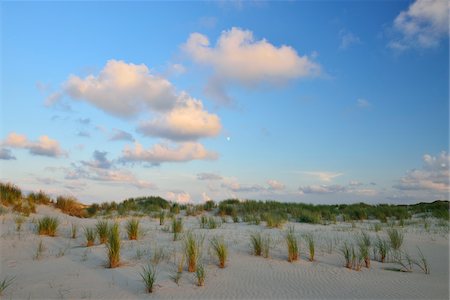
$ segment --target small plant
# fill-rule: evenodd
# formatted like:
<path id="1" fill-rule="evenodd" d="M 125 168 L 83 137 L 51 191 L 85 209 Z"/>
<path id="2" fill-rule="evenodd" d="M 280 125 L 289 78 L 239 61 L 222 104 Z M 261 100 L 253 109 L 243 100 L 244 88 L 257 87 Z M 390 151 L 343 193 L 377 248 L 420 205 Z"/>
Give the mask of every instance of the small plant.
<path id="1" fill-rule="evenodd" d="M 180 280 L 182 276 L 183 270 L 183 266 L 185 262 L 185 256 L 183 255 L 182 254 L 180 258 L 177 262 L 175 255 L 175 261 L 176 269 L 173 275 L 170 276 L 173 281 L 178 285 Z"/>
<path id="2" fill-rule="evenodd" d="M 109 225 L 108 221 L 104 220 L 99 220 L 96 225 L 96 230 L 99 237 L 100 244 L 104 244 L 107 242 L 108 238 Z"/>
<path id="3" fill-rule="evenodd" d="M 152 293 L 153 291 L 153 287 L 155 283 L 157 275 L 157 271 L 156 267 L 149 264 L 145 267 L 142 267 L 142 271 L 140 274 L 141 277 L 146 287 L 148 293 Z"/>
<path id="4" fill-rule="evenodd" d="M 400 250 L 401 247 L 403 243 L 404 237 L 403 232 L 402 234 L 399 230 L 392 228 L 390 229 L 387 230 L 387 231 L 392 249 L 396 251 Z"/>
<path id="5" fill-rule="evenodd" d="M 166 215 L 165 211 L 161 211 L 159 214 L 159 218 L 160 226 L 164 225 Z"/>
<path id="6" fill-rule="evenodd" d="M 365 261 L 365 266 L 366 268 L 370 268 L 370 254 L 369 256 L 370 249 L 372 242 L 370 236 L 367 232 L 363 231 L 362 231 L 358 242 L 359 250 L 360 254 L 363 255 L 364 263 Z"/>
<path id="7" fill-rule="evenodd" d="M 298 240 L 293 227 L 292 225 L 291 227 L 289 227 L 285 235 L 285 240 L 287 245 L 288 253 L 288 261 L 291 262 L 298 260 L 298 253 L 299 251 Z"/>
<path id="8" fill-rule="evenodd" d="M 223 239 L 224 238 L 220 238 L 214 237 L 210 242 L 212 248 L 214 253 L 216 256 L 219 262 L 219 267 L 224 269 L 228 255 L 228 248 L 226 244 Z"/>
<path id="9" fill-rule="evenodd" d="M 380 223 L 376 223 L 373 225 L 373 229 L 375 232 L 379 232 L 381 229 L 381 224 Z"/>
<path id="10" fill-rule="evenodd" d="M 156 247 L 152 256 L 152 262 L 155 266 L 159 264 L 160 262 L 161 261 L 165 259 L 166 257 L 165 249 L 162 247 Z"/>
<path id="11" fill-rule="evenodd" d="M 261 244 L 262 252 L 262 256 L 265 258 L 269 258 L 270 256 L 270 251 L 273 245 L 273 241 L 270 235 L 268 234 L 262 237 L 262 246 Z"/>
<path id="12" fill-rule="evenodd" d="M 175 241 L 177 240 L 179 235 L 183 230 L 183 222 L 181 218 L 173 218 L 172 221 L 172 226 L 173 240 Z"/>
<path id="13" fill-rule="evenodd" d="M 272 228 L 282 228 L 285 221 L 280 215 L 276 214 L 269 214 L 266 218 L 266 223 L 267 227 Z"/>
<path id="14" fill-rule="evenodd" d="M 19 216 L 15 216 L 14 220 L 16 224 L 16 231 L 21 231 L 22 225 L 24 223 L 25 219 L 23 216 L 17 215 Z"/>
<path id="15" fill-rule="evenodd" d="M 262 236 L 260 232 L 257 232 L 250 235 L 250 239 L 252 248 L 253 251 L 252 251 L 255 256 L 261 256 L 262 254 L 262 246 L 263 242 L 262 240 Z"/>
<path id="16" fill-rule="evenodd" d="M 200 228 L 204 229 L 207 228 L 208 220 L 208 219 L 206 215 L 202 215 L 200 219 Z"/>
<path id="17" fill-rule="evenodd" d="M 400 271 L 405 272 L 412 272 L 412 267 L 415 261 L 413 259 L 405 250 L 405 252 L 399 251 L 395 251 L 393 257 L 393 261 L 394 263 L 399 265 L 400 267 Z"/>
<path id="18" fill-rule="evenodd" d="M 185 235 L 184 240 L 184 250 L 188 266 L 188 270 L 189 272 L 193 272 L 196 270 L 197 264 L 201 256 L 201 252 L 204 239 L 204 237 L 195 235 L 190 231 Z"/>
<path id="19" fill-rule="evenodd" d="M 197 267 L 195 272 L 197 279 L 197 285 L 200 286 L 204 286 L 204 283 L 206 275 L 206 271 L 202 263 L 199 263 Z"/>
<path id="20" fill-rule="evenodd" d="M 309 233 L 304 236 L 304 237 L 308 245 L 309 252 L 310 254 L 309 259 L 310 261 L 314 261 L 315 249 L 315 241 L 314 237 L 312 233 Z"/>
<path id="21" fill-rule="evenodd" d="M 0 297 L 6 289 L 14 282 L 15 278 L 14 276 L 11 277 L 7 276 L 2 280 L 0 282 Z"/>
<path id="22" fill-rule="evenodd" d="M 127 221 L 126 226 L 127 233 L 129 240 L 136 240 L 138 239 L 139 227 L 140 222 L 138 219 L 134 219 L 134 218 L 132 219 Z"/>
<path id="23" fill-rule="evenodd" d="M 96 232 L 95 228 L 85 227 L 84 230 L 86 241 L 86 247 L 90 247 L 94 245 L 95 243 L 96 236 Z"/>
<path id="24" fill-rule="evenodd" d="M 377 249 L 379 256 L 379 258 L 380 262 L 384 263 L 388 253 L 389 253 L 390 248 L 389 243 L 388 241 L 377 236 L 377 240 L 375 245 Z"/>
<path id="25" fill-rule="evenodd" d="M 419 258 L 419 260 L 415 260 L 414 263 L 415 264 L 426 274 L 430 274 L 430 270 L 428 264 L 428 263 L 422 252 L 418 246 Z"/>
<path id="26" fill-rule="evenodd" d="M 71 226 L 71 237 L 72 239 L 76 239 L 78 230 L 78 225 L 76 223 L 72 223 Z"/>
<path id="27" fill-rule="evenodd" d="M 38 260 L 42 257 L 42 255 L 45 250 L 45 248 L 43 244 L 42 240 L 40 240 L 36 249 L 36 252 L 33 258 L 33 259 Z"/>
<path id="28" fill-rule="evenodd" d="M 111 227 L 109 231 L 107 243 L 106 244 L 107 248 L 107 252 L 109 263 L 109 267 L 112 268 L 119 266 L 120 260 L 120 246 L 121 248 L 120 237 L 119 225 L 118 223 L 114 223 Z"/>
<path id="29" fill-rule="evenodd" d="M 341 252 L 344 258 L 345 262 L 345 267 L 351 269 L 352 267 L 352 253 L 354 252 L 353 245 L 351 245 L 346 241 L 345 241 L 341 249 Z"/>
<path id="30" fill-rule="evenodd" d="M 55 217 L 50 217 L 46 216 L 38 220 L 38 234 L 41 235 L 46 235 L 54 237 L 56 234 L 59 223 L 58 219 Z"/>
<path id="31" fill-rule="evenodd" d="M 238 223 L 239 222 L 239 218 L 237 214 L 234 214 L 232 217 L 232 219 L 234 223 Z"/>
<path id="32" fill-rule="evenodd" d="M 211 229 L 217 229 L 215 228 L 219 227 L 219 225 L 218 221 L 213 217 L 209 217 L 208 222 L 208 228 Z"/>

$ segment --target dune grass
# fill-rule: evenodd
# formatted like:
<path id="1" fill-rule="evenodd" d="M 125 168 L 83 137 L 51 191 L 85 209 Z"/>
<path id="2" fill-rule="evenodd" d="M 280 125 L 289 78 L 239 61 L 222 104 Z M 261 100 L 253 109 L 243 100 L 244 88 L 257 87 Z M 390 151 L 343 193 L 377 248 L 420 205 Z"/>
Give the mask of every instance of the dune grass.
<path id="1" fill-rule="evenodd" d="M 137 219 L 133 218 L 133 219 L 127 221 L 126 225 L 126 229 L 129 241 L 130 240 L 138 240 L 139 231 L 139 227 L 140 223 L 139 219 Z"/>
<path id="2" fill-rule="evenodd" d="M 176 269 L 174 270 L 175 272 L 170 276 L 173 281 L 178 285 L 179 285 L 179 282 L 181 279 L 183 271 L 183 267 L 185 262 L 185 256 L 183 255 L 182 254 L 178 261 L 177 259 L 177 255 L 175 253 L 175 263 Z"/>
<path id="3" fill-rule="evenodd" d="M 146 289 L 148 293 L 152 293 L 153 291 L 154 285 L 156 281 L 157 275 L 157 267 L 150 264 L 146 266 L 142 267 L 142 271 L 140 275 L 146 287 Z"/>
<path id="4" fill-rule="evenodd" d="M 315 239 L 313 233 L 310 232 L 310 233 L 305 234 L 304 238 L 308 246 L 309 252 L 309 259 L 310 261 L 314 261 L 315 257 Z"/>
<path id="5" fill-rule="evenodd" d="M 294 227 L 293 226 L 289 227 L 286 232 L 285 237 L 288 253 L 288 260 L 289 262 L 293 262 L 298 260 L 299 250 L 298 239 L 295 233 Z"/>
<path id="6" fill-rule="evenodd" d="M 78 225 L 76 223 L 72 223 L 71 226 L 71 237 L 72 239 L 76 239 L 78 231 Z"/>
<path id="7" fill-rule="evenodd" d="M 354 252 L 353 245 L 348 243 L 347 241 L 344 241 L 344 243 L 341 248 L 340 251 L 344 258 L 345 262 L 345 267 L 351 269 L 352 267 L 352 253 Z"/>
<path id="8" fill-rule="evenodd" d="M 44 241 L 40 240 L 37 247 L 36 246 L 36 251 L 34 256 L 33 257 L 34 260 L 39 260 L 42 256 L 42 255 L 45 250 L 45 246 L 44 248 L 43 242 Z"/>
<path id="9" fill-rule="evenodd" d="M 217 221 L 216 218 L 211 216 L 211 217 L 208 218 L 208 228 L 211 229 L 215 229 L 219 227 L 220 226 L 220 222 Z"/>
<path id="10" fill-rule="evenodd" d="M 203 264 L 201 263 L 199 263 L 195 271 L 196 276 L 197 280 L 197 285 L 200 286 L 204 286 L 204 283 L 206 275 L 206 271 Z"/>
<path id="11" fill-rule="evenodd" d="M 430 268 L 429 268 L 427 259 L 424 256 L 422 252 L 419 247 L 417 247 L 419 255 L 419 259 L 414 261 L 414 265 L 415 264 L 426 274 L 430 274 Z"/>
<path id="12" fill-rule="evenodd" d="M 252 249 L 252 253 L 256 256 L 261 256 L 262 254 L 262 250 L 263 240 L 262 235 L 260 232 L 257 232 L 250 234 L 250 240 Z"/>
<path id="13" fill-rule="evenodd" d="M 56 236 L 59 223 L 59 222 L 58 218 L 45 216 L 39 220 L 38 221 L 38 234 L 41 235 L 47 235 L 52 237 Z"/>
<path id="14" fill-rule="evenodd" d="M 107 242 L 108 238 L 109 224 L 107 220 L 98 220 L 96 226 L 96 230 L 99 237 L 100 244 L 104 244 Z"/>
<path id="15" fill-rule="evenodd" d="M 114 268 L 119 266 L 120 262 L 120 250 L 121 246 L 120 237 L 119 225 L 118 223 L 114 223 L 111 227 L 108 234 L 108 239 L 106 244 L 107 248 L 108 264 L 109 268 Z"/>
<path id="16" fill-rule="evenodd" d="M 398 230 L 394 228 L 392 228 L 387 230 L 387 233 L 389 237 L 390 243 L 391 248 L 395 251 L 401 250 L 400 249 L 403 243 L 404 238 L 404 234 L 402 233 Z"/>
<path id="17" fill-rule="evenodd" d="M 202 215 L 199 220 L 200 226 L 200 228 L 204 229 L 207 228 L 208 222 L 208 217 L 206 215 Z"/>
<path id="18" fill-rule="evenodd" d="M 213 252 L 217 258 L 219 262 L 219 266 L 220 268 L 224 268 L 228 257 L 228 247 L 223 238 L 213 237 L 210 241 L 211 248 L 213 249 Z"/>
<path id="19" fill-rule="evenodd" d="M 87 227 L 86 228 L 85 226 L 84 231 L 86 242 L 86 247 L 90 247 L 94 245 L 95 243 L 96 236 L 96 232 L 95 228 Z"/>
<path id="20" fill-rule="evenodd" d="M 370 248 L 372 244 L 371 238 L 369 234 L 367 232 L 363 231 L 362 230 L 361 234 L 358 239 L 359 252 L 363 257 L 365 265 L 366 268 L 370 268 L 370 257 L 369 252 L 370 254 Z"/>
<path id="21" fill-rule="evenodd" d="M 270 228 L 282 228 L 284 224 L 286 221 L 281 215 L 277 214 L 268 214 L 266 217 L 266 226 Z"/>
<path id="22" fill-rule="evenodd" d="M 181 218 L 175 218 L 175 216 L 172 220 L 172 225 L 173 241 L 179 240 L 178 239 L 179 235 L 183 230 L 183 222 Z"/>
<path id="23" fill-rule="evenodd" d="M 0 296 L 2 296 L 5 290 L 14 282 L 15 278 L 15 276 L 7 276 L 2 280 L 0 282 Z"/>
<path id="24" fill-rule="evenodd" d="M 196 235 L 191 231 L 190 231 L 185 234 L 183 242 L 184 250 L 189 272 L 195 272 L 198 263 L 201 257 L 204 238 L 204 236 Z"/>
<path id="25" fill-rule="evenodd" d="M 162 260 L 166 259 L 167 255 L 164 248 L 162 247 L 155 247 L 151 260 L 153 265 L 158 265 Z"/>
<path id="26" fill-rule="evenodd" d="M 164 225 L 165 221 L 166 214 L 165 211 L 161 210 L 163 211 L 160 211 L 159 216 L 159 220 L 160 226 Z"/>
<path id="27" fill-rule="evenodd" d="M 261 243 L 262 256 L 265 258 L 269 258 L 270 256 L 270 252 L 273 246 L 273 242 L 272 237 L 268 234 L 262 236 L 262 245 Z"/>
<path id="28" fill-rule="evenodd" d="M 23 216 L 19 215 L 18 215 L 14 217 L 14 219 L 16 226 L 16 231 L 21 231 L 22 225 L 24 223 L 25 219 Z"/>
<path id="29" fill-rule="evenodd" d="M 377 240 L 375 244 L 379 257 L 379 261 L 383 263 L 385 262 L 387 256 L 390 251 L 390 245 L 388 241 L 384 239 L 379 236 L 377 236 Z"/>

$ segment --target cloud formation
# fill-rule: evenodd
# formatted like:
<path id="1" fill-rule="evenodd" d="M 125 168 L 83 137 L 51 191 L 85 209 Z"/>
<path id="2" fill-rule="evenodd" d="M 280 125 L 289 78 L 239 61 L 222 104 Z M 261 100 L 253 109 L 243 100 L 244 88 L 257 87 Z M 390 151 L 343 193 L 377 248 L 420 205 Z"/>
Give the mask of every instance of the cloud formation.
<path id="1" fill-rule="evenodd" d="M 222 180 L 223 178 L 223 177 L 217 174 L 211 173 L 200 173 L 198 174 L 197 175 L 197 179 L 200 180 Z"/>
<path id="2" fill-rule="evenodd" d="M 425 190 L 446 193 L 447 195 L 450 191 L 449 182 L 450 174 L 449 170 L 450 162 L 450 155 L 444 151 L 436 156 L 432 156 L 426 153 L 423 157 L 423 165 L 421 169 L 413 169 L 408 171 L 404 177 L 400 179 L 399 183 L 393 186 L 395 188 L 401 190 Z"/>
<path id="3" fill-rule="evenodd" d="M 438 46 L 442 38 L 448 37 L 449 25 L 449 6 L 448 1 L 442 0 L 416 0 L 406 11 L 402 11 L 395 19 L 393 23 L 393 29 L 398 34 L 397 38 L 391 41 L 388 45 L 391 48 L 397 50 L 405 50 L 411 48 L 433 48 Z"/>
<path id="4" fill-rule="evenodd" d="M 348 49 L 350 46 L 361 43 L 360 38 L 351 32 L 348 31 L 344 29 L 342 30 L 340 30 L 339 34 L 340 42 L 339 49 L 344 50 Z"/>
<path id="5" fill-rule="evenodd" d="M 344 186 L 340 185 L 311 185 L 307 186 L 303 186 L 299 187 L 299 191 L 302 193 L 307 194 L 325 194 L 342 192 L 346 192 L 347 190 L 348 189 Z"/>
<path id="6" fill-rule="evenodd" d="M 329 182 L 333 179 L 342 175 L 344 174 L 342 173 L 333 172 L 321 171 L 316 171 L 312 172 L 306 171 L 305 172 L 301 172 L 301 173 L 315 177 L 316 177 L 320 180 L 325 182 Z"/>
<path id="7" fill-rule="evenodd" d="M 189 193 L 182 191 L 170 191 L 166 193 L 166 198 L 171 201 L 174 201 L 181 204 L 186 204 L 190 202 L 191 202 L 191 197 Z"/>
<path id="8" fill-rule="evenodd" d="M 22 135 L 12 132 L 7 137 L 1 144 L 4 147 L 8 147 L 22 149 L 27 149 L 31 155 L 35 155 L 51 157 L 56 157 L 67 156 L 67 152 L 61 149 L 58 141 L 52 139 L 45 135 L 40 137 L 39 137 L 38 141 L 31 141 L 24 135 Z"/>
<path id="9" fill-rule="evenodd" d="M 356 106 L 361 109 L 366 109 L 371 107 L 372 105 L 369 101 L 363 98 L 358 98 L 356 102 Z"/>
<path id="10" fill-rule="evenodd" d="M 285 185 L 282 183 L 276 180 L 271 180 L 273 179 L 267 181 L 268 186 L 269 184 L 269 189 L 272 190 L 283 190 L 285 189 Z"/>
<path id="11" fill-rule="evenodd" d="M 12 154 L 10 149 L 2 148 L 0 148 L 0 160 L 16 160 L 16 157 L 13 155 Z"/>
<path id="12" fill-rule="evenodd" d="M 140 144 L 136 142 L 134 147 L 127 146 L 122 152 L 121 160 L 124 162 L 147 162 L 153 164 L 159 164 L 163 162 L 185 162 L 193 160 L 214 160 L 218 158 L 218 154 L 207 150 L 202 144 L 194 142 L 185 142 L 177 144 L 176 147 L 171 147 L 167 144 L 155 144 L 151 149 L 146 149 Z"/>
<path id="13" fill-rule="evenodd" d="M 224 85 L 228 83 L 237 83 L 250 88 L 262 83 L 269 83 L 276 84 L 283 83 L 292 79 L 315 76 L 320 74 L 320 66 L 314 62 L 306 55 L 300 56 L 294 48 L 284 45 L 277 47 L 265 40 L 256 40 L 251 31 L 234 27 L 229 30 L 222 32 L 215 46 L 211 46 L 209 40 L 205 35 L 198 33 L 192 33 L 189 37 L 187 41 L 182 47 L 184 51 L 193 61 L 202 65 L 208 66 L 213 69 L 213 75 L 206 89 L 212 97 L 221 97 L 221 102 L 230 101 L 224 89 Z"/>
<path id="14" fill-rule="evenodd" d="M 131 134 L 125 131 L 118 129 L 113 129 L 113 133 L 109 140 L 112 141 L 129 141 L 134 142 L 135 140 Z"/>
<path id="15" fill-rule="evenodd" d="M 214 114 L 209 113 L 203 109 L 203 105 L 201 101 L 191 98 L 186 94 L 183 93 L 180 97 L 182 99 L 175 108 L 156 119 L 147 122 L 141 123 L 137 130 L 145 136 L 153 136 L 162 137 L 177 141 L 196 140 L 203 137 L 210 137 L 218 135 L 222 127 L 218 116 Z"/>

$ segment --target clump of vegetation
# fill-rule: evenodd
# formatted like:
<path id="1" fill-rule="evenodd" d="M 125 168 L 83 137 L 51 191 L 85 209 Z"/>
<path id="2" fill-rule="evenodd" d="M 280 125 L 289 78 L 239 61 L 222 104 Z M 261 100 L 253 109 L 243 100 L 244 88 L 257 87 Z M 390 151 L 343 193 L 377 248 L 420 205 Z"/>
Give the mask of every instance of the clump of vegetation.
<path id="1" fill-rule="evenodd" d="M 414 265 L 415 264 L 426 274 L 430 274 L 430 268 L 429 268 L 427 259 L 424 256 L 422 252 L 418 246 L 419 258 L 419 259 L 414 261 Z"/>
<path id="2" fill-rule="evenodd" d="M 345 262 L 345 267 L 351 269 L 352 267 L 352 253 L 354 253 L 353 245 L 350 244 L 346 241 L 344 241 L 344 243 L 341 249 L 341 252 L 344 258 Z"/>
<path id="3" fill-rule="evenodd" d="M 209 229 L 217 229 L 215 228 L 219 227 L 219 225 L 220 223 L 213 217 L 209 217 L 208 220 L 208 225 Z"/>
<path id="4" fill-rule="evenodd" d="M 414 261 L 412 257 L 405 251 L 395 251 L 393 255 L 393 262 L 398 265 L 400 266 L 400 271 L 405 272 L 412 272 L 412 268 Z"/>
<path id="5" fill-rule="evenodd" d="M 156 281 L 157 275 L 157 271 L 156 267 L 151 265 L 152 264 L 148 264 L 146 267 L 142 267 L 142 271 L 140 274 L 141 277 L 146 287 L 148 293 L 152 293 L 153 292 L 153 288 Z"/>
<path id="6" fill-rule="evenodd" d="M 309 259 L 310 261 L 314 261 L 315 251 L 315 240 L 314 235 L 310 232 L 311 233 L 307 233 L 304 237 L 308 246 L 309 252 Z"/>
<path id="7" fill-rule="evenodd" d="M 283 224 L 287 221 L 281 215 L 277 214 L 268 214 L 265 218 L 267 227 L 272 228 L 282 228 Z"/>
<path id="8" fill-rule="evenodd" d="M 227 260 L 228 254 L 228 249 L 227 245 L 223 239 L 224 238 L 213 237 L 210 241 L 210 243 L 211 247 L 219 262 L 219 266 L 220 268 L 224 268 Z"/>
<path id="9" fill-rule="evenodd" d="M 399 231 L 399 230 L 392 228 L 387 230 L 390 242 L 390 245 L 393 250 L 398 251 L 401 247 L 403 243 L 404 238 L 404 234 Z"/>
<path id="10" fill-rule="evenodd" d="M 52 201 L 51 197 L 46 194 L 45 192 L 41 191 L 37 192 L 31 192 L 27 197 L 30 203 L 31 202 L 37 204 L 39 204 L 48 205 L 52 203 Z"/>
<path id="11" fill-rule="evenodd" d="M 384 239 L 379 236 L 377 236 L 377 240 L 375 246 L 377 250 L 379 257 L 379 261 L 383 263 L 384 263 L 387 256 L 390 250 L 390 245 L 388 241 Z"/>
<path id="12" fill-rule="evenodd" d="M 271 250 L 273 245 L 273 241 L 270 235 L 268 234 L 264 236 L 262 236 L 262 243 L 261 247 L 262 249 L 262 256 L 265 258 L 269 258 L 270 256 L 270 250 Z"/>
<path id="13" fill-rule="evenodd" d="M 24 223 L 25 219 L 23 216 L 19 215 L 17 216 L 15 216 L 14 219 L 16 226 L 16 231 L 21 231 L 22 225 Z"/>
<path id="14" fill-rule="evenodd" d="M 203 206 L 204 210 L 208 211 L 212 211 L 216 206 L 215 202 L 213 200 L 209 200 L 207 201 L 203 204 Z"/>
<path id="15" fill-rule="evenodd" d="M 370 254 L 370 249 L 372 242 L 370 236 L 367 232 L 363 231 L 362 231 L 358 241 L 359 251 L 360 253 L 363 257 L 365 263 L 365 267 L 368 268 L 370 268 L 370 257 L 369 252 Z"/>
<path id="16" fill-rule="evenodd" d="M 166 215 L 165 211 L 162 210 L 159 214 L 159 220 L 160 226 L 164 225 Z"/>
<path id="17" fill-rule="evenodd" d="M 56 236 L 57 230 L 59 224 L 59 220 L 55 217 L 50 217 L 46 216 L 38 220 L 38 234 L 41 235 L 45 235 L 52 236 L 52 237 Z"/>
<path id="18" fill-rule="evenodd" d="M 77 199 L 71 196 L 58 196 L 56 201 L 55 208 L 61 209 L 60 210 L 64 213 L 68 214 L 68 215 L 77 217 L 82 218 L 87 217 L 87 212 L 85 208 L 85 206 L 80 203 L 79 203 Z"/>
<path id="19" fill-rule="evenodd" d="M 108 221 L 104 220 L 98 220 L 96 226 L 96 230 L 99 237 L 100 244 L 104 244 L 107 242 L 109 229 L 109 225 Z"/>
<path id="20" fill-rule="evenodd" d="M 37 247 L 36 246 L 36 251 L 34 256 L 33 259 L 38 260 L 42 257 L 42 255 L 45 250 L 44 244 L 43 244 L 42 240 L 40 240 Z"/>
<path id="21" fill-rule="evenodd" d="M 72 223 L 71 226 L 71 237 L 72 239 L 76 239 L 78 230 L 78 225 L 76 223 Z"/>
<path id="22" fill-rule="evenodd" d="M 204 229 L 207 228 L 208 222 L 208 217 L 206 215 L 202 215 L 200 218 L 199 223 L 200 221 L 200 228 Z"/>
<path id="23" fill-rule="evenodd" d="M 175 261 L 176 269 L 173 275 L 170 276 L 173 281 L 178 285 L 180 280 L 182 276 L 184 263 L 185 263 L 185 256 L 183 255 L 181 255 L 179 260 L 177 262 L 177 255 L 175 255 Z"/>
<path id="24" fill-rule="evenodd" d="M 6 206 L 12 206 L 16 203 L 22 199 L 22 192 L 19 187 L 13 184 L 9 183 L 1 183 L 0 181 L 0 199 L 2 204 Z"/>
<path id="25" fill-rule="evenodd" d="M 84 231 L 86 242 L 86 247 L 90 247 L 94 245 L 95 243 L 96 236 L 96 232 L 95 228 L 86 227 L 85 226 Z"/>
<path id="26" fill-rule="evenodd" d="M 179 235 L 183 230 L 183 222 L 181 218 L 175 218 L 175 216 L 172 220 L 172 226 L 173 240 L 175 241 L 177 240 Z"/>
<path id="27" fill-rule="evenodd" d="M 138 219 L 133 218 L 133 219 L 127 221 L 126 225 L 126 229 L 129 241 L 130 240 L 136 240 L 138 239 L 139 229 L 140 220 Z"/>
<path id="28" fill-rule="evenodd" d="M 185 236 L 183 243 L 184 247 L 184 251 L 187 262 L 189 272 L 193 272 L 196 270 L 198 261 L 201 257 L 203 241 L 204 241 L 204 236 L 195 235 L 192 231 L 188 231 Z"/>
<path id="29" fill-rule="evenodd" d="M 197 285 L 200 286 L 204 286 L 204 283 L 206 275 L 206 271 L 202 263 L 199 263 L 195 271 L 195 272 L 197 279 Z"/>
<path id="30" fill-rule="evenodd" d="M 285 239 L 287 247 L 288 253 L 288 260 L 289 262 L 293 262 L 298 260 L 299 250 L 298 239 L 295 233 L 294 228 L 292 225 L 291 227 L 289 227 L 285 235 Z"/>
<path id="31" fill-rule="evenodd" d="M 112 268 L 118 267 L 120 263 L 120 247 L 121 249 L 120 236 L 119 225 L 118 223 L 114 223 L 111 227 L 109 231 L 107 243 L 106 242 L 107 250 L 107 254 L 109 262 L 109 267 Z"/>
<path id="32" fill-rule="evenodd" d="M 250 238 L 252 249 L 252 253 L 256 256 L 261 256 L 262 254 L 262 250 L 263 240 L 262 236 L 260 232 L 258 232 L 250 234 Z"/>
<path id="33" fill-rule="evenodd" d="M 0 282 L 0 296 L 2 296 L 5 290 L 14 282 L 15 278 L 14 276 L 11 277 L 7 276 L 2 280 Z"/>

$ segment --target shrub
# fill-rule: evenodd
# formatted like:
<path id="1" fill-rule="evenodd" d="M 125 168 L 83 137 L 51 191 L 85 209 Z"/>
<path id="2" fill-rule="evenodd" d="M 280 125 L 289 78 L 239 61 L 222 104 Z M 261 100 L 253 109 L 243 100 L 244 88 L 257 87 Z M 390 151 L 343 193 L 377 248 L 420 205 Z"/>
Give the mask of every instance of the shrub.
<path id="1" fill-rule="evenodd" d="M 157 275 L 157 271 L 156 267 L 149 264 L 147 267 L 142 267 L 142 271 L 140 274 L 141 277 L 145 285 L 148 292 L 148 293 L 152 293 L 153 291 L 153 287 L 156 280 Z"/>
<path id="2" fill-rule="evenodd" d="M 45 235 L 52 236 L 52 237 L 56 236 L 57 230 L 59 223 L 58 219 L 55 217 L 50 217 L 46 216 L 38 220 L 38 234 L 41 235 Z"/>
<path id="3" fill-rule="evenodd" d="M 292 226 L 290 227 L 289 227 L 285 235 L 285 240 L 287 245 L 288 253 L 288 261 L 291 262 L 298 260 L 298 255 L 299 249 L 297 236 L 295 234 L 294 227 Z"/>
<path id="4" fill-rule="evenodd" d="M 206 275 L 206 271 L 202 263 L 199 263 L 197 267 L 195 272 L 196 272 L 197 281 L 197 285 L 199 286 L 203 286 L 204 284 L 205 279 Z"/>
<path id="5" fill-rule="evenodd" d="M 210 242 L 212 248 L 214 253 L 216 256 L 219 262 L 219 267 L 224 269 L 228 255 L 228 248 L 226 244 L 223 239 L 224 238 L 220 238 L 214 237 Z"/>
<path id="6" fill-rule="evenodd" d="M 190 231 L 185 235 L 184 240 L 184 251 L 188 266 L 188 270 L 189 272 L 193 272 L 196 270 L 197 264 L 201 256 L 202 247 L 204 239 L 204 237 L 195 235 Z"/>
<path id="7" fill-rule="evenodd" d="M 175 218 L 175 216 L 172 220 L 172 227 L 173 239 L 175 242 L 178 238 L 178 236 L 183 230 L 183 222 L 181 218 Z"/>
<path id="8" fill-rule="evenodd" d="M 390 246 L 391 246 L 393 250 L 398 251 L 401 247 L 403 243 L 404 238 L 404 234 L 399 231 L 399 230 L 392 228 L 387 230 L 390 242 Z"/>
<path id="9" fill-rule="evenodd" d="M 208 211 L 209 211 L 213 210 L 216 206 L 215 202 L 213 200 L 209 200 L 205 202 L 204 205 L 203 204 L 205 210 Z"/>
<path id="10" fill-rule="evenodd" d="M 107 248 L 107 252 L 109 263 L 109 267 L 112 268 L 119 266 L 120 260 L 120 246 L 121 248 L 120 237 L 119 225 L 118 223 L 114 223 L 110 229 L 109 231 L 107 243 L 106 244 Z"/>
<path id="11" fill-rule="evenodd" d="M 252 251 L 255 256 L 261 256 L 262 252 L 262 246 L 263 242 L 262 240 L 262 236 L 260 232 L 258 232 L 250 235 L 250 239 L 252 248 L 253 251 Z"/>
<path id="12" fill-rule="evenodd" d="M 315 249 L 315 241 L 314 237 L 312 233 L 309 233 L 304 236 L 304 237 L 308 245 L 309 252 L 310 254 L 309 259 L 310 261 L 314 261 Z"/>
<path id="13" fill-rule="evenodd" d="M 134 219 L 134 218 L 132 219 L 127 221 L 126 226 L 127 233 L 129 240 L 136 240 L 138 239 L 139 227 L 140 222 L 138 219 Z"/>
<path id="14" fill-rule="evenodd" d="M 96 225 L 96 230 L 99 237 L 100 244 L 103 244 L 107 242 L 108 237 L 109 225 L 108 221 L 104 220 L 99 220 Z"/>
<path id="15" fill-rule="evenodd" d="M 90 247 L 94 245 L 95 244 L 96 232 L 94 228 L 85 227 L 84 230 L 86 241 L 86 247 Z"/>

